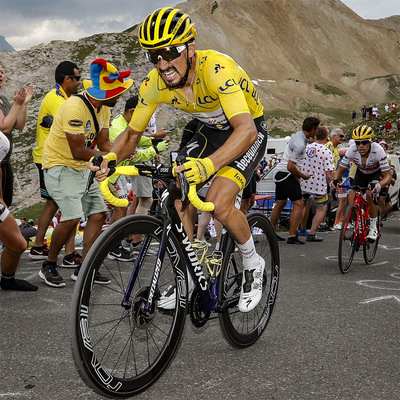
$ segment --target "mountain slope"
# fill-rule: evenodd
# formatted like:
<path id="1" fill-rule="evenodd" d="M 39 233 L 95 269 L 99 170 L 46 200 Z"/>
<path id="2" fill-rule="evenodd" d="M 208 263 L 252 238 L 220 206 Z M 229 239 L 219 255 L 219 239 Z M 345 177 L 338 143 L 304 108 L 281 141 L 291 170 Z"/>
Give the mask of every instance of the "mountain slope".
<path id="1" fill-rule="evenodd" d="M 6 40 L 4 36 L 0 35 L 0 51 L 5 51 L 3 50 L 11 51 L 15 51 L 15 50 Z"/>
<path id="2" fill-rule="evenodd" d="M 299 108 L 304 101 L 325 105 L 339 105 L 346 106 L 359 103 L 385 101 L 390 90 L 388 81 L 379 77 L 390 75 L 397 75 L 394 79 L 399 83 L 399 52 L 400 34 L 389 29 L 374 25 L 358 16 L 340 1 L 330 0 L 303 0 L 299 2 L 288 0 L 264 0 L 256 2 L 252 0 L 196 0 L 183 3 L 178 5 L 192 16 L 199 33 L 197 44 L 198 48 L 215 48 L 233 56 L 247 71 L 253 79 L 272 80 L 276 82 L 259 82 L 264 102 L 268 108 Z M 394 95 L 399 95 L 398 89 Z"/>

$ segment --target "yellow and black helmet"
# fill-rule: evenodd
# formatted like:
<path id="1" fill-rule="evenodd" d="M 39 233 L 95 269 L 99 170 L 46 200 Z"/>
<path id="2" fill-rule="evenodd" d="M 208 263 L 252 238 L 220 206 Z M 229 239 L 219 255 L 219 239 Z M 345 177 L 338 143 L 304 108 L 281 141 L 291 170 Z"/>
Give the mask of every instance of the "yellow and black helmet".
<path id="1" fill-rule="evenodd" d="M 181 10 L 169 7 L 156 9 L 152 14 L 148 15 L 140 27 L 139 32 L 139 43 L 143 49 L 148 50 L 171 46 L 178 46 L 193 41 L 196 37 L 196 31 L 190 17 Z"/>
<path id="2" fill-rule="evenodd" d="M 371 139 L 375 136 L 374 132 L 372 128 L 366 125 L 360 125 L 353 130 L 352 135 L 352 139 L 356 140 L 360 140 Z"/>

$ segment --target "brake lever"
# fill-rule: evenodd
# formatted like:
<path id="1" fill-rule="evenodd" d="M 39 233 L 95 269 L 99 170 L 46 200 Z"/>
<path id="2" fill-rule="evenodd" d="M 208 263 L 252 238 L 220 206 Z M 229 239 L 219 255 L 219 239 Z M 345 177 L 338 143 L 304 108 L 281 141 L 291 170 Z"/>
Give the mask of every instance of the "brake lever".
<path id="1" fill-rule="evenodd" d="M 180 172 L 179 174 L 178 172 L 178 177 L 181 189 L 181 200 L 182 202 L 186 200 L 187 199 L 187 195 L 189 191 L 189 184 L 184 175 L 184 172 Z M 186 161 L 185 156 L 181 155 L 177 157 L 176 161 L 177 165 L 182 165 Z"/>

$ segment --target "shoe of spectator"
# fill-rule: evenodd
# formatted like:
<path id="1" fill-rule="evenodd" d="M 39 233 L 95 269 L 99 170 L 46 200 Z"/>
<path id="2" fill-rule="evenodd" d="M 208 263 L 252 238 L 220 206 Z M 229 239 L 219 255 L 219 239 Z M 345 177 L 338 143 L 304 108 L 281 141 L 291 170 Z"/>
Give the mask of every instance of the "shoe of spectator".
<path id="1" fill-rule="evenodd" d="M 317 232 L 326 232 L 333 231 L 334 229 L 329 227 L 329 226 L 325 224 L 321 224 L 317 230 Z"/>
<path id="2" fill-rule="evenodd" d="M 323 238 L 319 237 L 315 234 L 309 234 L 306 239 L 306 241 L 311 242 L 322 242 L 323 240 Z"/>
<path id="3" fill-rule="evenodd" d="M 160 299 L 159 298 L 158 308 L 166 310 L 170 310 L 174 309 L 175 305 L 176 297 L 176 293 L 175 286 L 170 285 L 167 290 L 162 293 Z"/>
<path id="4" fill-rule="evenodd" d="M 335 223 L 333 228 L 336 230 L 340 230 L 342 227 L 342 223 L 340 222 L 336 222 L 338 223 Z"/>
<path id="5" fill-rule="evenodd" d="M 126 262 L 134 260 L 135 257 L 127 250 L 121 245 L 119 245 L 114 248 L 107 256 L 108 259 L 122 261 L 122 262 Z"/>
<path id="6" fill-rule="evenodd" d="M 81 264 L 81 255 L 79 255 L 76 251 L 72 253 L 67 255 L 63 258 L 62 265 L 61 263 L 60 267 L 71 268 L 75 268 L 79 265 Z"/>
<path id="7" fill-rule="evenodd" d="M 134 253 L 139 254 L 142 248 L 143 242 L 133 243 L 132 241 L 130 248 L 131 252 Z M 149 255 L 156 255 L 157 253 L 158 252 L 154 249 L 150 247 L 149 246 L 147 253 Z"/>
<path id="8" fill-rule="evenodd" d="M 33 247 L 30 249 L 29 258 L 36 260 L 47 260 L 49 251 L 48 247 L 45 244 L 44 246 L 38 247 Z"/>
<path id="9" fill-rule="evenodd" d="M 99 284 L 105 285 L 111 283 L 111 280 L 108 278 L 104 276 L 98 271 L 99 272 L 96 272 L 94 279 L 94 283 Z M 79 273 L 80 267 L 79 265 L 78 267 L 76 267 L 71 277 L 72 280 L 76 281 Z"/>
<path id="10" fill-rule="evenodd" d="M 158 308 L 164 310 L 171 310 L 175 308 L 176 296 L 176 289 L 174 284 L 174 286 L 170 285 L 167 289 L 167 290 L 162 293 L 158 303 Z M 188 299 L 190 299 L 191 294 L 193 291 L 195 285 L 194 284 L 192 277 L 188 274 L 188 288 L 189 292 Z"/>
<path id="11" fill-rule="evenodd" d="M 304 245 L 306 243 L 304 242 L 299 240 L 297 236 L 293 236 L 295 237 L 288 237 L 286 242 L 288 243 L 286 244 Z"/>
<path id="12" fill-rule="evenodd" d="M 309 232 L 304 228 L 299 230 L 298 229 L 297 234 L 298 236 L 302 236 L 307 237 L 309 234 Z"/>
<path id="13" fill-rule="evenodd" d="M 276 234 L 276 237 L 277 241 L 284 241 L 287 240 L 282 237 Z"/>
<path id="14" fill-rule="evenodd" d="M 59 274 L 57 265 L 53 266 L 49 265 L 47 261 L 45 261 L 42 266 L 41 270 L 39 272 L 39 276 L 44 280 L 46 284 L 52 287 L 64 287 L 65 283 L 63 279 Z"/>

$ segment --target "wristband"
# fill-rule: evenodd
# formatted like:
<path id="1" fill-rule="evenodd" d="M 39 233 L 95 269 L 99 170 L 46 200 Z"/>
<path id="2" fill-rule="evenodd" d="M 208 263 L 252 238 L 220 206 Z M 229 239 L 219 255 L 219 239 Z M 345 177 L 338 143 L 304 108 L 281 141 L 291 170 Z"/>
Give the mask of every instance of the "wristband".
<path id="1" fill-rule="evenodd" d="M 111 152 L 105 155 L 103 155 L 103 159 L 106 159 L 110 161 L 113 160 L 117 161 L 115 160 L 117 160 L 117 156 L 116 153 Z"/>
<path id="2" fill-rule="evenodd" d="M 7 207 L 2 203 L 0 203 L 0 223 L 4 221 L 7 217 L 9 215 L 9 211 Z"/>

